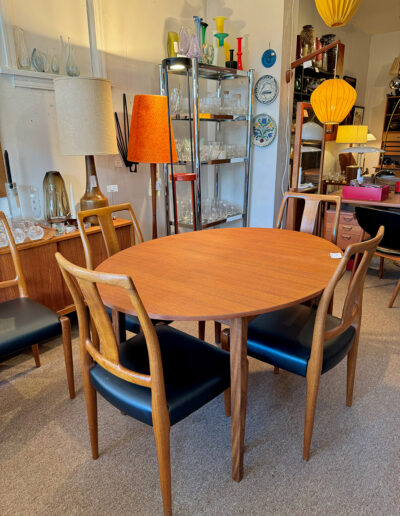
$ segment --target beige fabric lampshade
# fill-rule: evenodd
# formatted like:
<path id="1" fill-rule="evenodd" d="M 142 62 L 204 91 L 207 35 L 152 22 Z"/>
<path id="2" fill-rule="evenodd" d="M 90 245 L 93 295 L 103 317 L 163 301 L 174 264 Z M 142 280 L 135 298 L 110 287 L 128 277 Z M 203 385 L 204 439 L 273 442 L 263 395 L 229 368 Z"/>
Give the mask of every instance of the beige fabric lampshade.
<path id="1" fill-rule="evenodd" d="M 118 154 L 115 130 L 110 82 L 106 79 L 77 77 L 63 77 L 54 79 L 59 137 L 61 152 L 66 155 L 93 155 Z"/>
<path id="2" fill-rule="evenodd" d="M 400 72 L 400 56 L 399 56 L 395 58 L 390 69 L 389 75 L 390 74 L 391 76 L 395 75 L 398 75 Z"/>

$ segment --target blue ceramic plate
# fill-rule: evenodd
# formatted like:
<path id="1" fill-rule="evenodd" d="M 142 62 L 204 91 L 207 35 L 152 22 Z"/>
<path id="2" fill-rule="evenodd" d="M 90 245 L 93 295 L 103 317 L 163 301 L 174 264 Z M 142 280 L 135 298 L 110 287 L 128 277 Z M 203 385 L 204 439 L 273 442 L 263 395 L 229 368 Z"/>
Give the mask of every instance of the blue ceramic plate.
<path id="1" fill-rule="evenodd" d="M 254 92 L 257 100 L 264 104 L 269 104 L 273 102 L 276 98 L 278 94 L 278 84 L 276 80 L 273 76 L 269 75 L 265 75 L 260 77 L 257 82 L 255 86 Z"/>
<path id="2" fill-rule="evenodd" d="M 270 145 L 274 140 L 277 133 L 277 126 L 275 120 L 268 114 L 263 113 L 257 115 L 253 117 L 252 125 L 252 129 L 253 133 L 252 142 L 254 145 L 262 147 Z"/>
<path id="3" fill-rule="evenodd" d="M 276 52 L 272 49 L 268 49 L 263 53 L 262 58 L 262 63 L 264 67 L 269 68 L 273 66 L 275 64 L 276 60 Z"/>

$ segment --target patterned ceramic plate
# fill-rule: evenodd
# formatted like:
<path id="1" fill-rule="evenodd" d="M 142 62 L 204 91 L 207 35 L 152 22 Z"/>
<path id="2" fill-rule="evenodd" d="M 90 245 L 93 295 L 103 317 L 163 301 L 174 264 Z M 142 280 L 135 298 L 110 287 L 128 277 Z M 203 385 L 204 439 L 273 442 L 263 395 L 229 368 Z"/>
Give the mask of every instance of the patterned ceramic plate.
<path id="1" fill-rule="evenodd" d="M 262 63 L 264 67 L 269 68 L 273 66 L 275 64 L 276 60 L 276 52 L 272 49 L 268 49 L 263 53 L 262 58 Z"/>
<path id="2" fill-rule="evenodd" d="M 254 115 L 252 123 L 253 131 L 252 143 L 257 146 L 263 147 L 271 144 L 275 138 L 277 132 L 277 128 L 275 120 L 271 116 L 267 114 L 259 114 L 255 116 Z"/>
<path id="3" fill-rule="evenodd" d="M 259 102 L 266 104 L 272 103 L 276 98 L 278 94 L 278 84 L 276 80 L 273 76 L 269 75 L 265 75 L 260 77 L 257 82 L 254 90 L 256 98 Z"/>

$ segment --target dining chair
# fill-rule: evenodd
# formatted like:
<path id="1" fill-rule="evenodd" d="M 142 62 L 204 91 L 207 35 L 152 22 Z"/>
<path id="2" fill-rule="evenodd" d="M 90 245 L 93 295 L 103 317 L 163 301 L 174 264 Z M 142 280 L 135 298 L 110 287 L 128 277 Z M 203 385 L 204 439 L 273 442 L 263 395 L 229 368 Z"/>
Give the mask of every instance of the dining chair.
<path id="1" fill-rule="evenodd" d="M 157 453 L 164 512 L 165 516 L 172 514 L 170 452 L 170 426 L 177 423 L 226 390 L 230 384 L 230 360 L 229 353 L 166 325 L 154 326 L 148 315 L 132 280 L 129 276 L 96 272 L 73 265 L 57 252 L 56 257 L 77 309 L 79 326 L 82 373 L 86 400 L 92 455 L 94 459 L 98 458 L 97 392 L 125 414 L 153 427 Z M 143 332 L 118 345 L 109 317 L 98 291 L 97 285 L 113 285 L 125 290 L 136 312 Z M 91 317 L 97 329 L 98 343 L 91 340 L 86 304 L 89 308 Z"/>
<path id="2" fill-rule="evenodd" d="M 284 193 L 276 221 L 275 227 L 281 229 L 284 223 L 284 217 L 285 209 L 288 210 L 288 204 L 289 200 L 297 201 L 302 199 L 304 202 L 304 209 L 302 215 L 300 227 L 300 231 L 305 233 L 316 234 L 318 227 L 319 217 L 321 206 L 325 206 L 329 203 L 335 205 L 335 216 L 333 226 L 331 241 L 336 244 L 337 238 L 339 219 L 341 207 L 341 197 L 336 195 L 311 194 L 298 192 L 290 192 L 288 191 Z"/>
<path id="3" fill-rule="evenodd" d="M 318 307 L 310 307 L 302 304 L 258 316 L 248 326 L 247 352 L 249 356 L 306 378 L 307 389 L 304 436 L 303 459 L 309 461 L 311 441 L 320 376 L 333 368 L 347 356 L 347 374 L 346 403 L 348 407 L 352 405 L 355 374 L 361 319 L 363 292 L 365 278 L 369 264 L 384 234 L 384 228 L 380 227 L 375 238 L 348 246 L 320 300 Z M 360 264 L 349 283 L 341 315 L 337 318 L 327 312 L 337 284 L 344 274 L 349 260 L 356 252 L 362 256 Z"/>
<path id="4" fill-rule="evenodd" d="M 400 263 L 400 239 L 399 235 L 400 227 L 400 212 L 391 210 L 362 206 L 355 206 L 355 212 L 356 218 L 364 233 L 370 234 L 374 234 L 379 226 L 384 226 L 385 230 L 384 236 L 375 254 L 380 257 L 380 264 L 379 277 L 382 278 L 383 268 L 383 263 L 384 259 L 388 259 L 396 263 Z M 399 279 L 387 307 L 391 308 L 400 290 L 400 279 Z"/>
<path id="5" fill-rule="evenodd" d="M 62 335 L 63 348 L 70 399 L 75 397 L 72 354 L 70 320 L 65 316 L 61 316 L 47 307 L 29 297 L 27 285 L 23 272 L 19 255 L 14 238 L 6 217 L 3 212 L 0 212 L 0 223 L 7 238 L 15 275 L 13 279 L 4 280 L 0 282 L 0 289 L 17 286 L 19 297 L 5 301 L 0 303 L 0 356 L 4 357 L 22 350 L 31 347 L 34 356 L 36 367 L 40 367 L 39 343 Z M 49 289 L 51 286 L 51 278 L 49 278 Z"/>
<path id="6" fill-rule="evenodd" d="M 90 244 L 85 228 L 85 222 L 89 219 L 93 222 L 99 224 L 105 244 L 107 255 L 111 256 L 121 250 L 114 224 L 113 223 L 113 214 L 117 212 L 127 212 L 132 223 L 130 227 L 130 245 L 141 244 L 144 241 L 140 226 L 130 202 L 122 204 L 110 206 L 78 212 L 77 216 L 78 226 L 84 250 L 87 269 L 94 269 L 93 251 Z M 135 315 L 125 314 L 125 321 L 126 329 L 134 333 L 140 333 L 140 324 L 138 319 Z M 171 321 L 163 321 L 153 320 L 153 324 L 169 324 Z M 114 325 L 117 319 L 117 312 L 113 316 Z M 112 311 L 108 310 L 111 316 Z"/>

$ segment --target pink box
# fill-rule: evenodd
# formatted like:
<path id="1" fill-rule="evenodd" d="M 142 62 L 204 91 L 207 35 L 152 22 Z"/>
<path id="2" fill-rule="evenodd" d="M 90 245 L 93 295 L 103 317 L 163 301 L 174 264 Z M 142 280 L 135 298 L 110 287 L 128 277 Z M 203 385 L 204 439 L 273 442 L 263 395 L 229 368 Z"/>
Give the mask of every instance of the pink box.
<path id="1" fill-rule="evenodd" d="M 347 186 L 343 186 L 342 191 L 342 198 L 345 199 L 363 200 L 370 201 L 381 201 L 387 199 L 389 195 L 390 187 L 389 185 L 383 185 L 379 187 L 371 187 Z"/>

